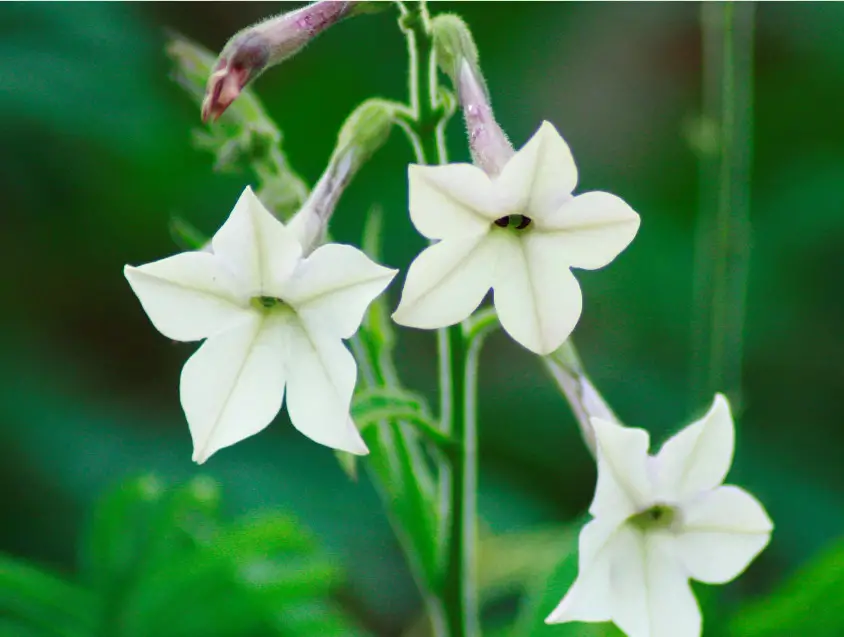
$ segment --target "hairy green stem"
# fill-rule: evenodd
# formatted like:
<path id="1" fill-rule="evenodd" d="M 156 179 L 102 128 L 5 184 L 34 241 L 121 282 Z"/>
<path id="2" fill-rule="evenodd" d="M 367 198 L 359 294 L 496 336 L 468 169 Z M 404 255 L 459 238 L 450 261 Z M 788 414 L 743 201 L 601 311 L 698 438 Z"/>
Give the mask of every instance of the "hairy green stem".
<path id="1" fill-rule="evenodd" d="M 752 99 L 753 3 L 726 3 L 703 4 L 701 17 L 703 33 L 703 115 L 716 137 L 715 143 L 701 149 L 700 172 L 701 199 L 696 234 L 695 279 L 695 314 L 693 328 L 692 388 L 695 408 L 717 391 L 725 391 L 736 403 L 740 402 L 744 324 L 751 236 L 750 211 L 750 173 L 752 153 Z"/>
<path id="2" fill-rule="evenodd" d="M 440 402 L 440 416 L 443 432 L 457 443 L 456 452 L 449 455 L 450 471 L 442 476 L 441 504 L 447 545 L 445 570 L 441 593 L 446 616 L 445 634 L 451 637 L 473 637 L 479 634 L 475 569 L 477 548 L 477 448 L 475 389 L 477 354 L 469 355 L 461 326 L 457 325 L 437 331 Z M 437 70 L 426 2 L 410 2 L 402 16 L 402 28 L 407 36 L 410 61 L 410 104 L 415 118 L 406 128 L 415 150 L 419 164 L 447 164 L 444 130 L 447 119 L 446 110 L 439 100 Z"/>

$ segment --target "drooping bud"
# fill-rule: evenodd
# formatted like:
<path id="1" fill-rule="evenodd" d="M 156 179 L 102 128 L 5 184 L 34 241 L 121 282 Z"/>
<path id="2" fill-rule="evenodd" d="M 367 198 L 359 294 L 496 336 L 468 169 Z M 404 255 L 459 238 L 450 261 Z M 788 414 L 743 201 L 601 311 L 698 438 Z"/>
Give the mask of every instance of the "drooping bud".
<path id="1" fill-rule="evenodd" d="M 381 99 L 369 99 L 357 107 L 346 120 L 339 133 L 337 143 L 328 165 L 301 210 L 290 220 L 289 227 L 295 231 L 307 254 L 323 241 L 328 224 L 341 195 L 359 169 L 387 140 L 395 122 L 397 109 L 402 109 L 401 105 Z"/>
<path id="2" fill-rule="evenodd" d="M 238 96 L 245 86 L 268 68 L 291 57 L 327 28 L 347 17 L 379 10 L 390 4 L 355 1 L 320 0 L 302 8 L 269 19 L 244 29 L 233 36 L 224 47 L 214 66 L 207 84 L 205 98 L 202 105 L 202 120 L 217 119 Z"/>
<path id="3" fill-rule="evenodd" d="M 258 98 L 247 88 L 241 94 L 237 102 L 225 112 L 225 126 L 205 127 L 194 131 L 194 145 L 216 155 L 215 169 L 223 171 L 231 170 L 238 171 L 247 166 L 254 172 L 257 180 L 257 193 L 262 202 L 283 220 L 301 207 L 307 195 L 307 185 L 291 167 L 283 151 L 281 131 L 269 116 Z M 173 63 L 172 77 L 199 105 L 203 99 L 205 84 L 215 61 L 213 54 L 203 47 L 176 33 L 171 33 L 166 49 Z"/>
<path id="4" fill-rule="evenodd" d="M 514 153 L 513 147 L 494 117 L 487 88 L 478 61 L 478 52 L 468 27 L 459 17 L 445 14 L 432 19 L 432 28 L 435 52 L 438 65 L 450 77 L 458 95 L 458 99 L 464 115 L 473 161 L 491 176 L 496 176 Z"/>

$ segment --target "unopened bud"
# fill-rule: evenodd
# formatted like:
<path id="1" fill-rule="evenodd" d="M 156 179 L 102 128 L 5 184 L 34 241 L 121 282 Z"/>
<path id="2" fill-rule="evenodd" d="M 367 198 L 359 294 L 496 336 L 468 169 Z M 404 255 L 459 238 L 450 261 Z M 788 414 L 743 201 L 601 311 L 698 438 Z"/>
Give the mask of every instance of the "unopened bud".
<path id="1" fill-rule="evenodd" d="M 463 111 L 473 162 L 491 176 L 497 176 L 514 153 L 513 147 L 494 117 L 488 97 L 481 80 L 475 73 L 472 66 L 464 60 L 460 70 L 457 88 L 459 101 Z"/>
<path id="2" fill-rule="evenodd" d="M 473 68 L 478 68 L 478 51 L 467 25 L 460 17 L 450 14 L 439 14 L 431 22 L 431 28 L 437 63 L 450 78 L 455 88 L 459 82 L 460 70 L 465 59 Z"/>
<path id="3" fill-rule="evenodd" d="M 245 86 L 268 68 L 293 56 L 309 42 L 329 27 L 347 17 L 377 10 L 380 3 L 352 1 L 319 0 L 300 9 L 274 17 L 242 30 L 230 39 L 223 49 L 208 80 L 205 97 L 202 106 L 202 120 L 217 119 L 238 96 Z"/>
<path id="4" fill-rule="evenodd" d="M 458 95 L 459 102 L 464 114 L 473 162 L 491 176 L 496 176 L 514 153 L 512 146 L 494 117 L 487 88 L 478 61 L 478 51 L 467 25 L 457 16 L 445 14 L 436 17 L 431 21 L 436 59 L 441 69 L 450 77 Z"/>
<path id="5" fill-rule="evenodd" d="M 323 239 L 330 219 L 342 194 L 356 173 L 371 156 L 387 141 L 396 117 L 396 110 L 403 106 L 381 99 L 369 99 L 357 107 L 347 119 L 340 131 L 337 143 L 328 165 L 303 207 L 291 220 L 289 225 L 296 233 L 307 253 L 319 245 Z"/>

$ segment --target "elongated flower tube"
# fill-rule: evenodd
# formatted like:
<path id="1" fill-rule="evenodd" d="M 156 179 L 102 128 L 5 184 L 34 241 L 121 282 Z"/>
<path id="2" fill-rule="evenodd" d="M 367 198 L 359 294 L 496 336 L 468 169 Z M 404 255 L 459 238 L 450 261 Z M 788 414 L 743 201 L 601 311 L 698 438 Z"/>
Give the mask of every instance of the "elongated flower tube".
<path id="1" fill-rule="evenodd" d="M 741 488 L 723 484 L 733 459 L 735 429 L 726 398 L 719 393 L 708 413 L 667 441 L 655 456 L 648 455 L 649 433 L 596 418 L 591 419 L 597 440 L 598 474 L 595 496 L 588 512 L 594 517 L 582 530 L 579 539 L 579 568 L 576 580 L 559 605 L 547 619 L 546 623 L 612 621 L 630 637 L 699 637 L 702 629 L 701 613 L 688 582 L 689 578 L 712 584 L 726 583 L 737 577 L 768 544 L 773 526 L 761 503 Z"/>
<path id="2" fill-rule="evenodd" d="M 304 46 L 329 27 L 348 17 L 362 13 L 376 11 L 388 7 L 389 3 L 350 0 L 346 1 L 320 0 L 304 7 L 269 19 L 244 29 L 233 36 L 224 47 L 209 78 L 202 108 L 202 120 L 217 119 L 237 97 L 245 86 L 270 67 L 278 64 L 298 53 Z"/>
<path id="3" fill-rule="evenodd" d="M 180 395 L 194 444 L 193 459 L 200 464 L 216 451 L 262 431 L 277 416 L 285 396 L 290 420 L 299 431 L 320 444 L 360 455 L 368 452 L 349 414 L 357 371 L 354 359 L 342 341 L 356 333 L 368 304 L 390 283 L 396 271 L 377 265 L 355 247 L 328 243 L 306 256 L 297 235 L 268 212 L 248 187 L 211 243 L 211 251 L 187 252 L 137 267 L 126 266 L 125 275 L 154 326 L 167 337 L 179 341 L 206 340 L 182 368 Z"/>
<path id="4" fill-rule="evenodd" d="M 327 167 L 300 211 L 296 213 L 290 221 L 289 226 L 296 234 L 307 253 L 323 240 L 330 218 L 341 195 L 355 174 L 363 165 L 387 140 L 395 122 L 395 112 L 398 107 L 394 102 L 373 98 L 363 102 L 350 114 L 340 131 L 338 140 Z"/>

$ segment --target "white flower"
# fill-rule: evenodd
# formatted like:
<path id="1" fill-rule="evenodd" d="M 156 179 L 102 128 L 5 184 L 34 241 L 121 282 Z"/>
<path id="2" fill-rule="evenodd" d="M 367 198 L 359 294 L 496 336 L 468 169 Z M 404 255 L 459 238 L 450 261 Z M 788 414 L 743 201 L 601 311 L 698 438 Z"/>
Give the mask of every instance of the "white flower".
<path id="1" fill-rule="evenodd" d="M 734 448 L 734 428 L 727 400 L 718 394 L 708 414 L 667 441 L 656 456 L 648 456 L 649 439 L 648 432 L 593 418 L 598 448 L 598 476 L 595 497 L 588 512 L 595 518 L 584 527 L 579 538 L 579 572 L 576 580 L 558 607 L 547 617 L 546 623 L 612 621 L 630 637 L 696 637 L 701 634 L 702 622 L 700 611 L 688 582 L 689 578 L 712 584 L 726 583 L 738 576 L 769 542 L 773 524 L 760 503 L 751 495 L 738 487 L 721 485 L 731 465 Z"/>
<path id="2" fill-rule="evenodd" d="M 481 169 L 471 165 L 409 166 L 410 216 L 419 233 L 438 242 L 424 250 L 410 266 L 400 304 L 392 318 L 401 325 L 429 329 L 453 325 L 468 317 L 477 308 L 491 287 L 494 291 L 494 301 L 502 326 L 514 339 L 535 353 L 547 354 L 558 348 L 574 329 L 581 312 L 581 291 L 569 268 L 597 269 L 608 264 L 631 242 L 639 226 L 639 216 L 619 198 L 606 192 L 590 192 L 573 197 L 578 174 L 568 146 L 551 124 L 545 121 L 531 140 L 510 159 L 496 178 L 491 178 Z"/>
<path id="3" fill-rule="evenodd" d="M 303 248 L 294 234 L 264 208 L 250 188 L 245 189 L 228 219 L 212 239 L 212 252 L 186 252 L 138 267 L 125 266 L 125 275 L 154 326 L 164 335 L 179 342 L 207 339 L 185 364 L 181 377 L 181 400 L 193 438 L 195 462 L 202 463 L 217 450 L 238 442 L 264 429 L 280 411 L 286 387 L 288 413 L 297 430 L 320 444 L 358 454 L 368 451 L 348 413 L 357 373 L 354 359 L 341 341 L 354 335 L 370 302 L 385 289 L 397 271 L 378 266 L 355 247 L 328 243 L 303 259 Z"/>

